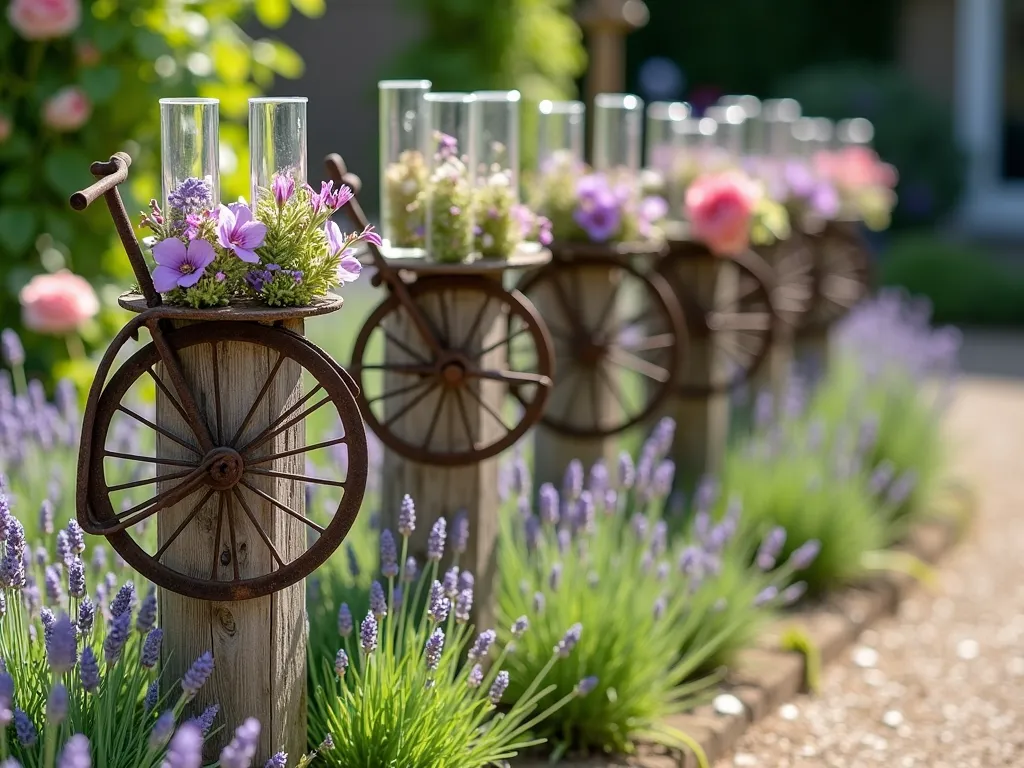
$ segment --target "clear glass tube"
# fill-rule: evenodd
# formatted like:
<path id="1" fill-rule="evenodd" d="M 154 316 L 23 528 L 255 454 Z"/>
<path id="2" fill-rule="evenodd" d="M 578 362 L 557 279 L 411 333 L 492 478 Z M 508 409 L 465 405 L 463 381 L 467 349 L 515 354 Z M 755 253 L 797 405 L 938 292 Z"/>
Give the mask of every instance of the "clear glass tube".
<path id="1" fill-rule="evenodd" d="M 585 133 L 585 105 L 579 101 L 558 101 L 544 100 L 539 103 L 538 134 L 538 168 L 542 174 L 552 167 L 567 162 L 582 163 L 584 159 Z"/>
<path id="2" fill-rule="evenodd" d="M 471 120 L 477 165 L 477 183 L 483 185 L 496 176 L 503 176 L 508 186 L 515 194 L 515 202 L 518 202 L 520 163 L 519 157 L 520 91 L 478 91 L 473 94 L 474 100 L 471 106 Z"/>
<path id="3" fill-rule="evenodd" d="M 743 154 L 745 143 L 745 124 L 746 118 L 743 108 L 737 105 L 712 107 L 706 110 L 705 116 L 715 121 L 717 128 L 715 136 L 715 143 L 718 148 L 723 151 L 733 160 L 738 160 Z"/>
<path id="4" fill-rule="evenodd" d="M 605 94 L 596 95 L 594 106 L 593 162 L 596 171 L 616 172 L 637 175 L 641 164 L 641 139 L 643 128 L 643 102 L 639 97 L 629 94 Z"/>
<path id="5" fill-rule="evenodd" d="M 762 120 L 765 124 L 767 129 L 768 155 L 779 158 L 784 158 L 793 154 L 794 123 L 801 118 L 801 106 L 795 99 L 775 99 L 762 102 Z"/>
<path id="6" fill-rule="evenodd" d="M 791 123 L 792 146 L 791 155 L 797 157 L 808 158 L 814 153 L 816 146 L 817 129 L 814 119 L 807 117 L 801 117 Z"/>
<path id="7" fill-rule="evenodd" d="M 744 126 L 743 145 L 741 149 L 741 155 L 746 158 L 756 158 L 766 156 L 768 149 L 767 127 L 762 115 L 762 101 L 753 95 L 735 95 L 723 97 L 719 102 L 719 106 L 729 107 L 734 106 L 742 110 L 744 118 Z"/>
<path id="8" fill-rule="evenodd" d="M 826 150 L 831 148 L 835 137 L 835 124 L 831 119 L 818 117 L 813 119 L 814 129 L 814 150 Z"/>
<path id="9" fill-rule="evenodd" d="M 429 148 L 429 176 L 426 199 L 426 247 L 430 257 L 438 261 L 455 262 L 465 260 L 474 251 L 473 184 L 472 170 L 477 166 L 476 153 L 472 133 L 471 109 L 475 99 L 471 93 L 430 93 L 425 96 L 430 131 Z"/>
<path id="10" fill-rule="evenodd" d="M 280 98 L 250 98 L 249 103 L 249 137 L 251 186 L 252 200 L 257 201 L 257 188 L 270 189 L 275 176 L 286 175 L 297 185 L 307 182 L 307 148 L 306 97 L 284 97 Z"/>
<path id="11" fill-rule="evenodd" d="M 167 216 L 172 214 L 170 200 L 184 182 L 191 179 L 199 180 L 202 185 L 194 185 L 202 198 L 202 207 L 211 208 L 220 203 L 219 174 L 219 99 L 168 98 L 160 100 L 161 130 L 161 172 L 163 208 Z M 182 220 L 192 211 L 183 211 Z"/>
<path id="12" fill-rule="evenodd" d="M 841 146 L 859 145 L 870 146 L 874 137 L 874 128 L 872 123 L 864 118 L 855 118 L 839 121 L 836 125 L 836 141 Z"/>
<path id="13" fill-rule="evenodd" d="M 424 255 L 424 208 L 421 196 L 426 184 L 428 173 L 428 164 L 425 156 L 429 134 L 425 97 L 431 87 L 430 80 L 387 80 L 378 82 L 380 131 L 380 207 L 382 226 L 381 235 L 392 256 L 413 257 Z"/>
<path id="14" fill-rule="evenodd" d="M 646 147 L 646 167 L 655 172 L 662 181 L 665 197 L 672 211 L 681 209 L 693 159 L 688 153 L 692 148 L 692 142 L 688 142 L 687 124 L 690 113 L 690 106 L 682 102 L 654 102 L 647 106 Z"/>

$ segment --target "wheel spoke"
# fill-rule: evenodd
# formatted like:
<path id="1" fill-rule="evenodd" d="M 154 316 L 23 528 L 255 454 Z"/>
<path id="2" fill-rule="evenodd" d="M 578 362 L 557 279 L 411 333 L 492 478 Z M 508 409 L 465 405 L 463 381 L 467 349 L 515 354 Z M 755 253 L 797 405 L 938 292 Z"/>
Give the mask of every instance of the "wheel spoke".
<path id="1" fill-rule="evenodd" d="M 255 459 L 246 463 L 246 470 L 251 472 L 251 467 L 311 451 L 345 443 L 349 440 L 347 436 L 343 436 L 338 438 L 312 445 L 313 446 L 306 446 L 275 454 Z"/>
<path id="2" fill-rule="evenodd" d="M 599 365 L 596 369 L 601 379 L 616 401 L 622 410 L 625 417 L 628 419 L 632 418 L 630 409 L 625 401 L 625 397 L 617 383 L 607 369 L 603 366 Z"/>
<path id="3" fill-rule="evenodd" d="M 461 347 L 464 349 L 468 348 L 470 344 L 477 332 L 484 316 L 485 312 L 491 301 L 492 297 L 489 295 L 485 295 L 485 299 L 477 313 L 472 323 L 462 342 Z"/>
<path id="4" fill-rule="evenodd" d="M 181 501 L 193 492 L 203 481 L 207 471 L 203 466 L 191 472 L 183 482 L 115 516 L 118 523 L 116 530 L 124 530 L 135 525 L 160 511 Z"/>
<path id="5" fill-rule="evenodd" d="M 714 332 L 765 332 L 770 330 L 772 325 L 772 315 L 767 312 L 743 312 L 735 313 L 715 312 L 708 315 L 708 327 Z"/>
<path id="6" fill-rule="evenodd" d="M 559 277 L 559 270 L 555 269 L 551 274 L 551 281 L 554 287 L 559 306 L 564 317 L 569 321 L 570 325 L 573 329 L 574 334 L 581 334 L 585 332 L 578 311 L 577 305 L 571 302 Z"/>
<path id="7" fill-rule="evenodd" d="M 385 336 L 387 340 L 394 344 L 411 357 L 417 360 L 424 365 L 428 365 L 429 361 L 420 354 L 412 349 L 400 339 L 389 331 L 389 330 L 382 325 L 379 328 Z M 368 369 L 372 366 L 363 366 L 363 369 Z"/>
<path id="8" fill-rule="evenodd" d="M 377 402 L 383 401 L 399 395 L 404 394 L 430 383 L 430 379 L 424 378 L 408 386 L 391 391 L 367 400 L 367 404 L 371 405 Z"/>
<path id="9" fill-rule="evenodd" d="M 220 557 L 220 551 L 225 505 L 227 495 L 223 492 L 219 494 L 218 515 L 216 526 L 213 554 L 213 561 L 211 571 L 210 580 L 212 581 L 216 579 Z"/>
<path id="10" fill-rule="evenodd" d="M 530 325 L 526 325 L 500 341 L 494 343 L 482 350 L 478 352 L 473 356 L 472 360 L 479 360 L 485 355 L 493 351 L 504 344 L 511 344 L 512 341 L 525 333 L 529 333 L 531 329 Z"/>
<path id="11" fill-rule="evenodd" d="M 588 387 L 590 396 L 591 408 L 591 414 L 594 426 L 599 429 L 601 428 L 601 415 L 598 402 L 597 378 L 594 374 L 588 377 Z M 595 367 L 601 367 L 600 363 Z"/>
<path id="12" fill-rule="evenodd" d="M 235 496 L 238 500 L 251 523 L 260 537 L 264 542 L 279 566 L 283 568 L 285 564 L 272 541 L 259 523 L 246 502 L 240 490 L 235 486 L 233 490 Z"/>
<path id="13" fill-rule="evenodd" d="M 664 368 L 649 362 L 627 350 L 613 347 L 609 351 L 608 358 L 619 366 L 640 374 L 654 380 L 664 383 L 670 379 L 670 372 Z"/>
<path id="14" fill-rule="evenodd" d="M 317 531 L 320 535 L 326 531 L 323 527 L 279 501 L 257 487 L 242 479 L 240 483 L 258 496 L 292 517 Z"/>
<path id="15" fill-rule="evenodd" d="M 606 320 L 612 316 L 612 313 L 619 290 L 622 284 L 623 280 L 615 280 L 611 290 L 600 312 L 597 316 L 597 326 L 592 330 L 604 330 L 606 324 Z"/>
<path id="16" fill-rule="evenodd" d="M 153 378 L 154 382 L 174 408 L 178 411 L 184 421 L 188 424 L 188 416 L 183 408 L 167 386 L 157 375 L 151 367 L 147 369 L 147 373 Z"/>
<path id="17" fill-rule="evenodd" d="M 436 293 L 440 314 L 441 325 L 443 332 L 443 337 L 445 344 L 450 346 L 451 337 L 446 302 L 444 297 L 446 292 L 442 290 Z"/>
<path id="18" fill-rule="evenodd" d="M 232 552 L 231 557 L 233 569 L 233 577 L 235 581 L 240 580 L 237 543 L 236 542 L 236 533 L 234 520 L 233 507 L 230 501 L 230 497 L 227 500 L 227 514 L 229 534 Z"/>
<path id="19" fill-rule="evenodd" d="M 173 441 L 183 447 L 200 456 L 202 455 L 199 449 L 189 444 L 166 429 L 157 425 L 128 408 L 123 405 L 119 404 L 117 409 L 163 436 Z"/>
<path id="20" fill-rule="evenodd" d="M 314 413 L 328 403 L 332 402 L 331 395 L 327 395 L 315 404 L 267 434 L 266 429 L 260 437 L 252 441 L 243 449 L 239 452 L 244 456 L 247 456 L 274 438 L 302 421 L 308 416 Z M 293 407 L 289 412 L 295 408 Z"/>
<path id="21" fill-rule="evenodd" d="M 297 474 L 276 471 L 254 467 L 246 467 L 246 472 L 259 475 L 302 482 L 312 484 L 344 488 L 346 487 L 346 481 L 342 481 L 332 480 Z"/>
<path id="22" fill-rule="evenodd" d="M 137 462 L 148 463 L 169 466 L 177 466 L 194 468 L 198 466 L 196 462 L 163 458 L 139 456 L 139 455 L 108 451 L 104 451 L 104 456 L 114 458 Z"/>
<path id="23" fill-rule="evenodd" d="M 180 472 L 156 476 L 109 487 L 107 492 L 112 493 L 166 481 L 179 479 L 191 474 L 192 469 L 188 469 Z M 197 465 L 188 465 L 193 468 Z"/>
<path id="24" fill-rule="evenodd" d="M 235 446 L 264 398 L 284 361 L 284 353 L 279 353 L 278 358 L 270 373 L 266 381 L 235 434 L 230 442 L 231 447 Z"/>
<path id="25" fill-rule="evenodd" d="M 461 388 L 456 391 L 456 398 L 460 417 L 467 439 L 468 445 L 471 450 L 475 448 L 476 442 L 473 437 L 472 430 L 464 402 L 461 396 Z"/>
<path id="26" fill-rule="evenodd" d="M 658 349 L 670 348 L 675 344 L 676 340 L 675 335 L 671 333 L 663 333 L 641 339 L 636 344 L 623 344 L 621 341 L 617 342 L 618 346 L 634 352 L 648 351 Z"/>
<path id="27" fill-rule="evenodd" d="M 501 426 L 509 434 L 512 430 L 490 404 L 485 402 L 474 389 L 473 387 L 465 387 L 466 391 L 474 398 L 476 402 L 488 412 Z M 518 392 L 516 396 L 518 397 Z"/>
<path id="28" fill-rule="evenodd" d="M 258 435 L 248 443 L 243 448 L 239 449 L 239 453 L 244 453 L 251 449 L 257 441 L 263 440 L 266 435 L 277 427 L 310 399 L 323 389 L 322 385 L 318 384 L 315 388 L 305 395 L 282 414 L 279 416 Z"/>
<path id="29" fill-rule="evenodd" d="M 402 417 L 429 395 L 437 386 L 436 379 L 432 386 L 427 389 L 408 402 L 396 413 L 390 416 L 383 424 L 384 427 L 388 427 L 393 423 Z"/>
<path id="30" fill-rule="evenodd" d="M 212 369 L 214 384 L 215 407 L 216 429 L 216 438 L 218 443 L 221 442 L 223 433 L 222 422 L 222 412 L 220 382 L 220 370 L 218 360 L 218 345 L 216 341 L 211 342 Z"/>
<path id="31" fill-rule="evenodd" d="M 753 349 L 742 343 L 741 339 L 750 337 L 730 335 L 728 336 L 719 336 L 715 338 L 715 346 L 742 369 L 747 370 L 752 362 L 756 357 L 758 352 L 763 345 L 756 345 Z"/>
<path id="32" fill-rule="evenodd" d="M 443 389 L 439 398 L 437 406 L 433 415 L 424 440 L 421 447 L 424 451 L 428 447 L 435 431 L 441 413 L 449 391 L 446 387 Z"/>
<path id="33" fill-rule="evenodd" d="M 364 365 L 352 368 L 353 371 L 379 370 L 389 373 L 407 375 L 428 376 L 436 374 L 436 368 L 430 365 L 409 365 L 391 363 Z"/>
<path id="34" fill-rule="evenodd" d="M 159 561 L 168 548 L 194 519 L 214 493 L 214 489 L 210 488 L 207 492 L 182 521 L 168 538 L 160 547 L 155 554 L 153 558 L 155 561 Z"/>
<path id="35" fill-rule="evenodd" d="M 473 369 L 466 372 L 466 376 L 505 382 L 511 384 L 534 384 L 542 386 L 551 386 L 552 382 L 550 378 L 544 375 L 525 372 L 513 371 L 498 371 Z"/>

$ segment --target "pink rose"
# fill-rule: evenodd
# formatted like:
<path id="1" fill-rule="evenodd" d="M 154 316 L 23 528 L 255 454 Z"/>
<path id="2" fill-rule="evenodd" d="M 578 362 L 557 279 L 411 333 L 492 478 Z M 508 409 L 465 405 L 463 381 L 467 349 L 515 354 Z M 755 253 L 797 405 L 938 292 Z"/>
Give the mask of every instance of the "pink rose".
<path id="1" fill-rule="evenodd" d="M 717 255 L 738 255 L 749 247 L 749 234 L 752 216 L 759 195 L 757 188 L 749 178 L 737 171 L 729 171 L 700 177 L 688 188 L 685 201 L 685 213 L 695 236 Z"/>
<path id="2" fill-rule="evenodd" d="M 77 130 L 85 124 L 91 113 L 91 105 L 87 96 L 80 88 L 73 86 L 67 86 L 59 91 L 44 103 L 43 112 L 43 120 L 52 129 L 62 132 L 72 132 Z"/>
<path id="3" fill-rule="evenodd" d="M 100 307 L 97 295 L 87 280 L 66 270 L 53 274 L 36 275 L 20 292 L 23 322 L 31 330 L 44 334 L 61 335 L 73 332 L 99 312 Z"/>
<path id="4" fill-rule="evenodd" d="M 65 37 L 74 31 L 79 26 L 81 19 L 81 7 L 80 0 L 11 0 L 8 10 L 8 18 L 12 26 L 25 40 L 44 40 Z"/>
<path id="5" fill-rule="evenodd" d="M 877 187 L 892 189 L 896 186 L 898 179 L 897 171 L 892 165 L 882 162 L 877 153 L 868 147 L 858 145 L 846 147 L 836 152 L 818 153 L 813 160 L 817 172 L 844 188 L 854 190 Z"/>
<path id="6" fill-rule="evenodd" d="M 9 117 L 3 114 L 0 114 L 0 144 L 4 144 L 13 132 L 13 123 Z"/>

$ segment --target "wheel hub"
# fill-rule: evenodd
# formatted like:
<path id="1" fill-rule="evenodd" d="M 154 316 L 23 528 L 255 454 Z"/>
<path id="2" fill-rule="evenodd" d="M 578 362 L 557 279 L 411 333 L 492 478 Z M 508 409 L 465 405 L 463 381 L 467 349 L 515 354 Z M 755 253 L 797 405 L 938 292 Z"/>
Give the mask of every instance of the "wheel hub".
<path id="1" fill-rule="evenodd" d="M 460 362 L 452 362 L 443 366 L 441 371 L 442 379 L 447 386 L 454 387 L 460 386 L 465 378 L 465 368 Z"/>
<path id="2" fill-rule="evenodd" d="M 577 353 L 579 361 L 585 365 L 594 366 L 601 362 L 607 352 L 606 345 L 595 339 L 585 339 L 579 344 Z"/>
<path id="3" fill-rule="evenodd" d="M 244 462 L 240 454 L 231 448 L 224 447 L 215 449 L 207 455 L 205 462 L 208 466 L 208 485 L 218 491 L 225 491 L 231 489 L 240 482 L 244 473 Z"/>

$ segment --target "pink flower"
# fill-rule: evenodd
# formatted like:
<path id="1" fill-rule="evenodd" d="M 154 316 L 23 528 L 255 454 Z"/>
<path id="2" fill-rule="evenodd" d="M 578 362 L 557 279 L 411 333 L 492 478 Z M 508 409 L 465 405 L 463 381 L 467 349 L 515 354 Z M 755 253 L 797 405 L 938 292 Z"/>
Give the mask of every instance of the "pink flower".
<path id="1" fill-rule="evenodd" d="M 217 235 L 219 244 L 224 248 L 233 251 L 242 261 L 253 264 L 259 263 L 259 257 L 253 250 L 263 244 L 267 229 L 263 223 L 253 219 L 251 210 L 244 203 L 233 203 L 228 206 L 221 205 L 218 211 Z"/>
<path id="2" fill-rule="evenodd" d="M 699 177 L 687 190 L 685 203 L 686 215 L 693 228 L 694 235 L 717 255 L 737 255 L 749 247 L 749 230 L 758 195 L 757 189 L 748 177 L 737 171 L 727 172 Z"/>
<path id="3" fill-rule="evenodd" d="M 893 166 L 882 161 L 874 150 L 864 146 L 849 146 L 835 152 L 818 152 L 814 158 L 814 167 L 817 173 L 829 179 L 841 187 L 854 190 L 875 187 L 894 188 L 898 180 L 898 174 Z"/>
<path id="4" fill-rule="evenodd" d="M 26 327 L 40 333 L 59 335 L 73 332 L 99 312 L 100 307 L 97 295 L 87 280 L 66 270 L 53 274 L 37 275 L 22 289 L 19 297 L 22 308 L 23 321 Z"/>
<path id="5" fill-rule="evenodd" d="M 4 144 L 13 132 L 13 123 L 9 117 L 3 114 L 0 114 L 0 144 Z"/>
<path id="6" fill-rule="evenodd" d="M 75 30 L 81 22 L 81 9 L 80 0 L 11 0 L 8 10 L 8 18 L 13 28 L 26 40 L 44 40 L 65 37 Z"/>
<path id="7" fill-rule="evenodd" d="M 43 119 L 46 125 L 59 132 L 74 132 L 83 126 L 91 115 L 91 105 L 87 96 L 80 88 L 73 86 L 67 86 L 59 91 L 44 103 L 43 110 Z"/>
<path id="8" fill-rule="evenodd" d="M 286 202 L 291 198 L 295 190 L 295 183 L 293 178 L 286 174 L 280 174 L 275 176 L 272 182 L 272 192 L 278 207 L 283 207 Z"/>
<path id="9" fill-rule="evenodd" d="M 176 288 L 188 288 L 196 285 L 205 273 L 205 269 L 214 261 L 216 254 L 212 245 L 204 239 L 193 239 L 187 245 L 175 236 L 161 241 L 154 246 L 153 255 L 157 265 L 153 273 L 153 279 L 156 290 L 162 293 L 168 292 Z"/>

